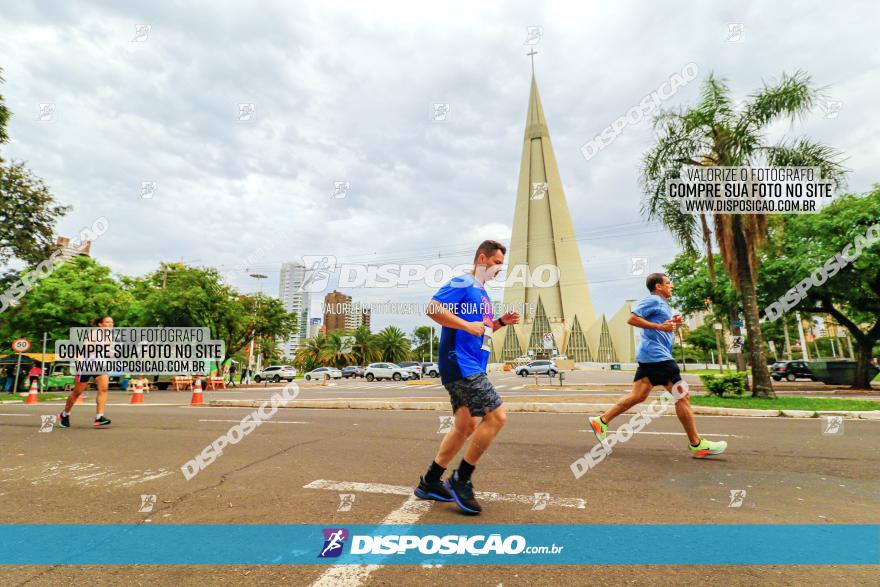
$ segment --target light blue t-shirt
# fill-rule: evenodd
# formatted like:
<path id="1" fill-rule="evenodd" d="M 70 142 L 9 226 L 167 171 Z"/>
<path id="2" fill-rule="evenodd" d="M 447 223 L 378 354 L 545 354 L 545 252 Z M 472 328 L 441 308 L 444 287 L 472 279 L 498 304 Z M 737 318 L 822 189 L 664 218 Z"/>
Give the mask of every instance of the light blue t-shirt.
<path id="1" fill-rule="evenodd" d="M 670 360 L 674 360 L 672 352 L 674 337 L 674 332 L 668 332 L 652 329 L 643 329 L 636 357 L 638 363 L 652 363 Z M 641 300 L 631 312 L 650 322 L 660 324 L 673 318 L 672 310 L 664 298 L 655 293 Z"/>

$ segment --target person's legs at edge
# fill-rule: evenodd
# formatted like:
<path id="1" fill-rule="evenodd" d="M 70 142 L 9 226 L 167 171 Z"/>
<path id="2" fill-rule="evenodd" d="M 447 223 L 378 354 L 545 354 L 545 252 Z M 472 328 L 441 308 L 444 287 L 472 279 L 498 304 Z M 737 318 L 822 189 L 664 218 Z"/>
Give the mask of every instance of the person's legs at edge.
<path id="1" fill-rule="evenodd" d="M 454 412 L 454 419 L 453 424 L 442 440 L 437 453 L 425 474 L 420 479 L 419 484 L 413 494 L 422 499 L 431 499 L 446 502 L 454 500 L 445 487 L 442 478 L 449 464 L 473 432 L 477 425 L 477 418 L 471 416 L 470 411 L 466 406 L 459 406 Z"/>
<path id="2" fill-rule="evenodd" d="M 96 388 L 97 386 L 96 403 L 96 413 L 94 425 L 97 427 L 110 425 L 111 421 L 104 417 L 104 411 L 107 400 L 109 381 L 109 375 L 105 374 L 95 376 Z"/>
<path id="3" fill-rule="evenodd" d="M 497 408 L 484 414 L 481 421 L 474 430 L 459 466 L 447 480 L 444 486 L 462 511 L 468 514 L 477 515 L 483 510 L 475 497 L 471 477 L 480 458 L 490 445 L 506 422 L 506 412 L 499 404 Z"/>
<path id="4" fill-rule="evenodd" d="M 689 399 L 689 394 L 677 400 L 675 404 L 675 408 L 676 414 L 682 426 L 688 437 L 689 442 L 691 446 L 697 446 L 700 442 L 700 437 L 698 433 L 691 405 Z M 673 383 L 668 383 L 665 387 L 668 391 L 672 391 Z"/>
<path id="5" fill-rule="evenodd" d="M 88 377 L 83 378 L 76 378 L 73 389 L 67 399 L 63 410 L 59 416 L 58 421 L 59 426 L 65 428 L 69 427 L 69 416 L 76 402 L 86 389 L 88 386 Z"/>
<path id="6" fill-rule="evenodd" d="M 647 376 L 634 381 L 630 392 L 624 396 L 614 405 L 598 417 L 593 417 L 589 418 L 590 425 L 600 442 L 605 440 L 608 424 L 619 415 L 636 405 L 645 401 L 654 387 Z"/>

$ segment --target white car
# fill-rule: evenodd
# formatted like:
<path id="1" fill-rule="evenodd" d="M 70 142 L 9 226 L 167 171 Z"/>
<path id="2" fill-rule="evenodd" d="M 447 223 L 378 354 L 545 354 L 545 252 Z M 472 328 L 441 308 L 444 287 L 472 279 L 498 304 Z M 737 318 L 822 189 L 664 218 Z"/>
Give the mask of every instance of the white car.
<path id="1" fill-rule="evenodd" d="M 392 379 L 396 381 L 407 379 L 412 375 L 410 371 L 394 363 L 380 362 L 369 364 L 365 370 L 365 378 L 370 381 L 385 379 Z"/>
<path id="2" fill-rule="evenodd" d="M 331 379 L 340 379 L 343 377 L 341 370 L 331 367 L 319 367 L 305 374 L 304 377 L 305 381 Z"/>
<path id="3" fill-rule="evenodd" d="M 540 374 L 546 374 L 553 378 L 558 372 L 558 368 L 554 362 L 549 360 L 535 360 L 525 365 L 517 367 L 515 370 L 515 374 L 525 377 L 529 375 Z"/>
<path id="4" fill-rule="evenodd" d="M 287 382 L 293 381 L 297 374 L 297 370 L 293 367 L 288 365 L 274 365 L 266 368 L 256 374 L 254 379 L 258 383 L 264 380 L 269 381 L 276 382 L 276 383 L 283 379 L 289 381 Z"/>

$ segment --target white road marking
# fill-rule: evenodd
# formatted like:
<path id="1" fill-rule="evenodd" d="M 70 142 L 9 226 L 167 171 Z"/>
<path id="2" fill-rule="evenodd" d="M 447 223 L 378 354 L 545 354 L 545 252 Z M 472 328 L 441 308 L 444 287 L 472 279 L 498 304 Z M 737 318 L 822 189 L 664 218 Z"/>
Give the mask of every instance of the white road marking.
<path id="1" fill-rule="evenodd" d="M 30 417 L 34 415 L 35 414 L 27 414 L 7 413 L 0 413 L 0 416 L 4 416 L 23 417 Z"/>
<path id="2" fill-rule="evenodd" d="M 373 571 L 380 569 L 383 565 L 336 565 L 327 569 L 311 586 L 315 587 L 355 587 L 363 583 Z M 410 493 L 408 499 L 397 509 L 393 511 L 379 523 L 383 525 L 396 524 L 412 525 L 417 523 L 421 516 L 429 511 L 434 502 L 426 500 L 420 500 Z M 408 493 L 412 490 L 407 488 Z"/>
<path id="3" fill-rule="evenodd" d="M 303 486 L 308 489 L 323 489 L 342 492 L 357 492 L 402 495 L 412 495 L 413 487 L 391 485 L 375 483 L 341 482 L 320 479 Z M 475 496 L 480 500 L 492 502 L 510 502 L 534 505 L 535 499 L 534 495 L 501 494 L 494 492 L 481 492 L 477 491 Z M 551 497 L 549 505 L 581 509 L 585 509 L 585 500 L 578 498 L 565 498 Z"/>
<path id="4" fill-rule="evenodd" d="M 224 419 L 199 419 L 198 422 L 212 422 L 235 423 L 240 423 L 242 420 Z M 310 422 L 300 421 L 284 421 L 268 420 L 264 420 L 263 423 L 280 424 L 307 424 Z"/>
<path id="5" fill-rule="evenodd" d="M 650 431 L 640 431 L 635 434 L 661 435 L 665 435 L 686 436 L 686 433 L 682 432 L 672 432 Z M 723 437 L 742 438 L 746 436 L 724 434 L 716 433 L 703 433 L 707 436 L 718 437 Z M 578 432 L 595 432 L 591 429 L 582 429 Z M 614 430 L 610 430 L 607 432 L 614 432 Z"/>

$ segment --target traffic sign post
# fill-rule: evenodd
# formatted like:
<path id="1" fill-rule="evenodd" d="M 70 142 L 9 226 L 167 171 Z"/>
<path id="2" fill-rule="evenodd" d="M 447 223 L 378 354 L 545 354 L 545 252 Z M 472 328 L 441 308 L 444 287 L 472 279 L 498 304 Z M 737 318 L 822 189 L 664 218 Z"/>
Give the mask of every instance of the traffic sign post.
<path id="1" fill-rule="evenodd" d="M 13 393 L 17 393 L 17 389 L 20 373 L 21 360 L 22 354 L 30 349 L 30 343 L 28 339 L 22 338 L 16 338 L 12 344 L 12 350 L 18 354 L 18 355 L 13 385 Z"/>

